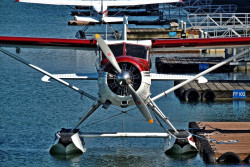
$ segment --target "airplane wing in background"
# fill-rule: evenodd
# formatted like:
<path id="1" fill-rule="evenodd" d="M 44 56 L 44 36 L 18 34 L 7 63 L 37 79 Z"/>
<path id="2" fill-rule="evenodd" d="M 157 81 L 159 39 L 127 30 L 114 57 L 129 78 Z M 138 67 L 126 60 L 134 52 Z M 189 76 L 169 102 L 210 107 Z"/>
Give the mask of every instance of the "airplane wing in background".
<path id="1" fill-rule="evenodd" d="M 31 3 L 43 4 L 56 5 L 64 5 L 81 6 L 92 6 L 97 4 L 101 4 L 101 1 L 94 1 L 76 0 L 16 0 L 16 2 Z M 182 2 L 182 0 L 156 0 L 158 1 L 145 0 L 133 1 L 130 0 L 126 1 L 104 1 L 102 2 L 108 6 L 130 6 L 141 5 L 152 4 L 167 3 L 171 3 Z"/>
<path id="2" fill-rule="evenodd" d="M 16 2 L 29 3 L 43 4 L 54 5 L 67 5 L 72 6 L 70 5 L 75 6 L 92 6 L 97 3 L 99 3 L 99 1 L 92 1 L 76 0 L 16 0 Z"/>
<path id="3" fill-rule="evenodd" d="M 104 1 L 107 5 L 108 6 L 129 6 L 142 5 L 153 4 L 168 3 L 175 3 L 182 2 L 182 0 L 156 0 L 158 1 L 144 0 L 145 1 L 141 0 L 135 1 L 136 0 L 130 1 L 132 0 L 128 1 L 130 0 L 126 1 Z"/>

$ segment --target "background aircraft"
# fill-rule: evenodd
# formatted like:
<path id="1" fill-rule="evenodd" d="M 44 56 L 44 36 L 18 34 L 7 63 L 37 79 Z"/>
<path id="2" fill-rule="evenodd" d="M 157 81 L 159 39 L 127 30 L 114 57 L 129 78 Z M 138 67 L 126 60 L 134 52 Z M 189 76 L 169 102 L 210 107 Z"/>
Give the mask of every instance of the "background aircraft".
<path id="1" fill-rule="evenodd" d="M 16 2 L 33 3 L 41 4 L 58 5 L 64 5 L 83 6 L 89 6 L 97 15 L 98 16 L 90 17 L 83 17 L 75 16 L 74 19 L 78 21 L 82 21 L 88 23 L 100 23 L 107 22 L 105 23 L 118 22 L 123 22 L 123 17 L 108 17 L 108 7 L 111 6 L 127 6 L 144 5 L 151 4 L 170 3 L 175 3 L 182 2 L 182 0 L 165 0 L 151 1 L 147 0 L 143 1 L 142 0 L 136 1 L 130 1 L 132 0 L 126 1 L 95 1 L 75 0 L 16 0 Z"/>

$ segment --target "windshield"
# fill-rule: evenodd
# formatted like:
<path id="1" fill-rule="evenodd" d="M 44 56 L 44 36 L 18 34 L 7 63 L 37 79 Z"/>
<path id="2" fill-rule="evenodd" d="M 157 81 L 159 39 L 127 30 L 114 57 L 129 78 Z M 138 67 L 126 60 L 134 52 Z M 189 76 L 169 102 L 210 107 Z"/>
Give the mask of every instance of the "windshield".
<path id="1" fill-rule="evenodd" d="M 109 46 L 115 57 L 122 56 L 125 54 L 126 55 L 139 58 L 146 59 L 147 59 L 147 48 L 144 46 L 132 44 L 125 44 L 125 52 L 124 49 L 124 45 L 123 43 L 121 44 L 117 44 L 109 45 Z M 102 52 L 102 59 L 105 59 L 106 58 L 104 54 Z"/>
<path id="2" fill-rule="evenodd" d="M 127 55 L 140 58 L 145 59 L 147 58 L 147 50 L 145 46 L 135 45 L 130 44 L 126 44 L 126 55 Z"/>

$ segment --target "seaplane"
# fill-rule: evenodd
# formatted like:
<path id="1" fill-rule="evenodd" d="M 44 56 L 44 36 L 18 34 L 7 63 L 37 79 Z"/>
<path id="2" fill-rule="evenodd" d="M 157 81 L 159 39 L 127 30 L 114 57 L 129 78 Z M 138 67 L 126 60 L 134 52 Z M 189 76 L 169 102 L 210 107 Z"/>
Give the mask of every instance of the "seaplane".
<path id="1" fill-rule="evenodd" d="M 51 38 L 18 37 L 8 36 L 0 36 L 0 52 L 29 67 L 36 70 L 44 75 L 41 80 L 48 83 L 52 79 L 68 87 L 89 99 L 93 100 L 93 103 L 72 129 L 62 129 L 56 133 L 57 139 L 50 150 L 50 154 L 70 154 L 78 152 L 82 153 L 86 151 L 83 144 L 83 139 L 89 137 L 116 137 L 127 138 L 131 137 L 152 138 L 165 138 L 164 151 L 174 151 L 178 153 L 193 151 L 197 150 L 192 135 L 188 131 L 182 130 L 177 130 L 164 113 L 156 104 L 156 100 L 164 96 L 190 82 L 196 80 L 201 83 L 208 82 L 204 75 L 235 59 L 249 52 L 250 42 L 250 37 L 224 38 L 186 39 L 158 39 L 138 41 L 132 41 L 127 39 L 110 41 L 111 40 L 103 40 L 101 36 L 96 34 L 94 39 L 73 39 Z M 158 74 L 151 72 L 150 51 L 163 50 L 167 51 L 171 50 L 186 50 L 216 48 L 227 48 L 244 48 L 241 52 L 194 76 L 186 75 L 180 75 Z M 53 74 L 23 59 L 17 55 L 6 50 L 5 47 L 23 48 L 27 47 L 32 48 L 41 48 L 85 50 L 95 50 L 99 53 L 95 64 L 96 70 L 96 74 Z M 149 133 L 145 132 L 139 133 L 128 132 L 106 133 L 87 133 L 81 132 L 78 128 L 83 123 L 101 106 L 106 110 L 112 105 L 123 108 L 127 108 L 131 106 L 136 106 L 146 121 L 153 125 L 155 119 L 161 125 L 170 126 L 170 130 L 163 126 L 163 132 Z M 164 80 L 179 80 L 184 81 L 179 84 L 169 89 L 164 91 L 155 97 L 151 97 L 150 87 L 152 86 L 152 81 L 162 81 Z M 99 88 L 97 95 L 92 95 L 66 81 L 67 80 L 96 80 Z"/>
<path id="2" fill-rule="evenodd" d="M 172 3 L 178 3 L 183 1 L 181 0 L 160 0 L 156 1 L 144 0 L 132 1 L 134 0 L 120 1 L 102 1 L 104 0 L 99 1 L 95 1 L 89 0 L 91 1 L 79 0 L 16 0 L 16 2 L 31 3 L 43 4 L 56 5 L 80 6 L 85 7 L 90 7 L 91 11 L 97 15 L 95 16 L 88 17 L 74 16 L 74 20 L 77 21 L 81 21 L 85 23 L 85 24 L 94 23 L 116 23 L 123 22 L 123 17 L 109 17 L 108 14 L 108 7 L 113 6 L 111 7 L 122 6 L 129 7 L 127 6 L 146 5 L 151 4 Z"/>

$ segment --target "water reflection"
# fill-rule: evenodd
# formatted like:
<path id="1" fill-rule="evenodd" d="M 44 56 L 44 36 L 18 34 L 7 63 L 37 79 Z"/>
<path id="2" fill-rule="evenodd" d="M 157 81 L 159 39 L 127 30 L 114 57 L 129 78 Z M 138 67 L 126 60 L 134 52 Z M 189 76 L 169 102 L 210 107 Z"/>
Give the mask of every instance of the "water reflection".
<path id="1" fill-rule="evenodd" d="M 174 153 L 170 154 L 166 154 L 166 156 L 171 158 L 175 160 L 186 160 L 191 159 L 197 156 L 197 152 L 189 152 L 191 153 L 179 154 L 172 154 Z"/>
<path id="2" fill-rule="evenodd" d="M 71 154 L 67 155 L 59 154 L 52 154 L 54 155 L 51 154 L 52 157 L 58 160 L 65 161 L 71 161 L 75 163 L 75 162 L 79 162 L 80 161 L 80 157 L 84 154 L 80 153 L 82 154 L 78 153 L 80 154 Z"/>

